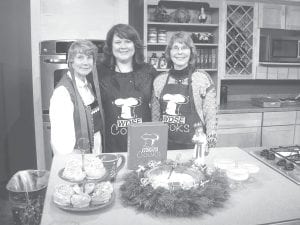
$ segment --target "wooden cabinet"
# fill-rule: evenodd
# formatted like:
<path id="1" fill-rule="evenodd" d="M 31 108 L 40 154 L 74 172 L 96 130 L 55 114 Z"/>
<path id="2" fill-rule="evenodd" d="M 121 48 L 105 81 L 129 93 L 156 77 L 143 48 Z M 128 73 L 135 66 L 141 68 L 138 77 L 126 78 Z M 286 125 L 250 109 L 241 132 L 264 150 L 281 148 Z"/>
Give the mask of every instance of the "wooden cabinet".
<path id="1" fill-rule="evenodd" d="M 292 30 L 299 30 L 300 28 L 300 22 L 299 24 L 300 18 L 300 6 L 286 6 L 286 11 L 285 9 L 286 15 L 286 20 L 285 29 Z"/>
<path id="2" fill-rule="evenodd" d="M 295 131 L 294 140 L 294 144 L 299 145 L 300 145 L 300 111 L 297 111 L 296 114 L 296 120 Z"/>
<path id="3" fill-rule="evenodd" d="M 261 127 L 245 127 L 241 128 L 236 128 L 218 129 L 218 139 L 217 146 L 220 147 L 224 147 L 237 146 L 242 148 L 243 147 L 258 147 L 260 146 L 261 138 Z"/>
<path id="4" fill-rule="evenodd" d="M 294 125 L 286 125 L 282 126 L 278 126 L 264 127 L 262 129 L 262 146 L 266 147 L 288 145 L 293 145 L 294 137 Z"/>
<path id="5" fill-rule="evenodd" d="M 45 160 L 45 168 L 46 170 L 50 170 L 52 162 L 53 155 L 50 141 L 51 137 L 51 127 L 50 122 L 43 122 L 43 126 L 44 142 Z"/>
<path id="6" fill-rule="evenodd" d="M 262 118 L 261 113 L 242 113 L 240 114 L 222 114 L 218 115 L 218 119 L 219 123 L 218 128 L 218 141 L 217 146 L 220 147 L 236 146 L 241 147 L 255 147 L 260 146 L 261 138 L 261 120 Z"/>
<path id="7" fill-rule="evenodd" d="M 271 147 L 269 146 L 289 145 L 293 145 L 294 141 L 295 129 L 296 115 L 296 111 L 291 111 L 287 112 L 267 112 L 263 113 L 263 117 L 262 138 L 262 146 Z"/>
<path id="8" fill-rule="evenodd" d="M 262 28 L 271 28 L 284 29 L 286 21 L 285 20 L 285 5 L 273 4 L 260 3 L 259 6 L 259 27 Z"/>
<path id="9" fill-rule="evenodd" d="M 286 29 L 289 30 L 299 30 L 300 28 L 300 23 L 299 25 L 300 17 L 300 6 L 291 5 L 271 4 L 264 3 L 260 3 L 259 6 L 259 27 L 262 28 Z"/>
<path id="10" fill-rule="evenodd" d="M 294 142 L 295 145 L 300 145 L 300 125 L 295 125 L 295 129 Z"/>
<path id="11" fill-rule="evenodd" d="M 257 9 L 256 11 L 255 3 L 242 3 L 235 2 L 231 3 L 228 3 L 226 7 L 226 22 L 225 26 L 226 38 L 225 59 L 225 79 L 239 79 L 252 78 L 253 74 L 253 56 L 255 51 L 254 47 L 256 42 L 255 35 L 257 31 L 257 26 L 255 22 L 256 15 Z"/>

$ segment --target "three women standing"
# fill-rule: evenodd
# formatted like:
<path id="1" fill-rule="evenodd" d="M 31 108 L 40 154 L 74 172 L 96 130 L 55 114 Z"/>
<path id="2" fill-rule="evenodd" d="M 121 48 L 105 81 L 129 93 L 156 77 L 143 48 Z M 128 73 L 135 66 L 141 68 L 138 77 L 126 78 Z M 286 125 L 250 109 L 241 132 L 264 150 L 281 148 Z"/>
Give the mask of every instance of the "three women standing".
<path id="1" fill-rule="evenodd" d="M 111 28 L 107 34 L 106 40 L 106 44 L 104 48 L 104 56 L 103 63 L 98 66 L 99 80 L 105 118 L 105 152 L 127 152 L 127 128 L 129 124 L 147 122 L 151 121 L 151 114 L 150 105 L 152 90 L 152 83 L 153 79 L 156 74 L 156 70 L 151 65 L 144 63 L 144 47 L 136 30 L 131 26 L 123 24 L 117 24 Z"/>

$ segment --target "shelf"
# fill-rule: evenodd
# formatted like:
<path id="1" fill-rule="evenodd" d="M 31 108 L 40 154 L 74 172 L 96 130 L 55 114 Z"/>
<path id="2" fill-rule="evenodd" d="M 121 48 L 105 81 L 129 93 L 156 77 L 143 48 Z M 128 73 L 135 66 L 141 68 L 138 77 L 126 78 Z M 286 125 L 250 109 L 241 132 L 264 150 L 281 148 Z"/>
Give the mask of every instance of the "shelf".
<path id="1" fill-rule="evenodd" d="M 218 44 L 210 43 L 194 43 L 195 46 L 211 47 L 218 47 Z M 168 44 L 166 43 L 147 43 L 147 46 L 165 46 Z"/>
<path id="2" fill-rule="evenodd" d="M 272 66 L 300 66 L 300 63 L 288 63 L 274 62 L 259 62 L 260 65 L 264 65 L 269 66 L 267 65 Z"/>
<path id="3" fill-rule="evenodd" d="M 146 24 L 150 25 L 167 26 L 176 26 L 191 27 L 189 26 L 194 27 L 199 27 L 212 28 L 216 28 L 220 25 L 216 24 L 209 24 L 193 23 L 177 23 L 161 22 L 149 22 Z"/>
<path id="4" fill-rule="evenodd" d="M 203 70 L 207 72 L 215 72 L 218 70 L 216 69 L 203 69 L 199 68 L 197 69 Z M 160 72 L 168 71 L 170 69 L 155 69 Z"/>

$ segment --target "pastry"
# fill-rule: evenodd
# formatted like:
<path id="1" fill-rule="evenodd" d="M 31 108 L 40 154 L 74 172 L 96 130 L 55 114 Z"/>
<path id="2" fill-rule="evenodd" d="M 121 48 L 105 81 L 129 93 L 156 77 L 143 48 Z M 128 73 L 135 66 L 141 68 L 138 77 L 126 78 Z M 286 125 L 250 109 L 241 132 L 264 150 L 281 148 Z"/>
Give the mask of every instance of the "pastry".
<path id="1" fill-rule="evenodd" d="M 82 171 L 82 165 L 81 160 L 77 159 L 73 159 L 68 161 L 67 162 L 63 171 L 63 172 L 62 176 L 67 179 L 69 180 L 76 181 L 81 181 L 86 177 L 86 173 Z"/>
<path id="2" fill-rule="evenodd" d="M 85 193 L 81 194 L 75 194 L 71 196 L 71 203 L 73 206 L 73 207 L 77 208 L 81 208 L 88 207 L 90 203 L 91 199 L 91 198 L 88 194 L 84 194 Z"/>
<path id="3" fill-rule="evenodd" d="M 55 190 L 53 196 L 53 201 L 57 204 L 63 206 L 67 206 L 71 205 L 71 196 L 75 193 L 73 189 L 70 185 L 65 184 L 62 184 L 57 186 L 56 185 Z"/>
<path id="4" fill-rule="evenodd" d="M 113 187 L 111 183 L 109 182 L 102 182 L 97 184 L 96 183 L 95 189 L 92 195 L 92 204 L 96 205 L 101 204 L 107 203 L 110 199 L 113 192 Z"/>
<path id="5" fill-rule="evenodd" d="M 89 179 L 98 179 L 102 177 L 106 172 L 106 171 L 103 164 L 102 160 L 93 155 L 89 156 L 86 156 L 85 159 L 85 164 L 84 166 L 86 174 Z"/>

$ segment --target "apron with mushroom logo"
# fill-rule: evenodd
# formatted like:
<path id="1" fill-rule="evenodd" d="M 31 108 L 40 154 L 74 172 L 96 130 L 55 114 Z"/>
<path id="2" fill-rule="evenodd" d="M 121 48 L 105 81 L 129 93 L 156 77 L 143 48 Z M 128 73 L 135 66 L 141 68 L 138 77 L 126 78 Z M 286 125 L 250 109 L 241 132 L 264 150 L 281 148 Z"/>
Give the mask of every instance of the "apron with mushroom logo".
<path id="1" fill-rule="evenodd" d="M 105 152 L 127 152 L 127 138 L 128 126 L 129 124 L 147 122 L 151 120 L 149 105 L 149 100 L 145 100 L 145 97 L 142 91 L 138 90 L 134 87 L 133 76 L 129 74 L 123 74 L 123 75 L 115 77 L 117 82 L 119 83 L 119 89 L 111 87 L 112 94 L 106 96 L 104 103 L 104 107 L 106 107 L 106 119 L 105 123 L 106 143 Z"/>
<path id="2" fill-rule="evenodd" d="M 193 145 L 192 138 L 195 132 L 194 124 L 199 123 L 200 119 L 195 109 L 193 95 L 190 95 L 191 82 L 191 78 L 187 77 L 181 80 L 178 80 L 168 75 L 168 78 L 159 98 L 161 110 L 161 116 L 160 120 L 167 124 L 169 128 L 168 133 L 168 149 L 179 149 L 183 146 L 189 146 Z M 175 146 L 180 146 L 178 148 Z"/>

